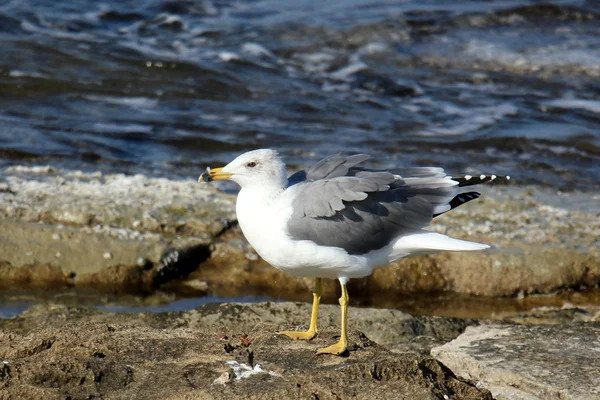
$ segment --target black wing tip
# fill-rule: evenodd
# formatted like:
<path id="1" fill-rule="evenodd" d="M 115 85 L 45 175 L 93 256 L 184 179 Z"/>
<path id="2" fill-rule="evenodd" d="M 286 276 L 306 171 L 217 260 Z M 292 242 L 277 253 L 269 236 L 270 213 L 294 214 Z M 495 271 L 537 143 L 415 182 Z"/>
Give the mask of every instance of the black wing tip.
<path id="1" fill-rule="evenodd" d="M 493 174 L 485 175 L 487 174 L 482 174 L 478 176 L 465 175 L 458 177 L 452 177 L 452 180 L 457 182 L 460 184 L 457 186 L 462 187 L 476 185 L 485 183 L 504 184 L 510 181 L 511 177 L 507 175 L 505 176 L 500 176 Z"/>
<path id="2" fill-rule="evenodd" d="M 455 196 L 448 204 L 450 205 L 450 209 L 433 215 L 434 218 L 445 213 L 450 211 L 468 202 L 477 199 L 482 195 L 478 192 L 464 192 L 466 193 L 461 193 Z"/>

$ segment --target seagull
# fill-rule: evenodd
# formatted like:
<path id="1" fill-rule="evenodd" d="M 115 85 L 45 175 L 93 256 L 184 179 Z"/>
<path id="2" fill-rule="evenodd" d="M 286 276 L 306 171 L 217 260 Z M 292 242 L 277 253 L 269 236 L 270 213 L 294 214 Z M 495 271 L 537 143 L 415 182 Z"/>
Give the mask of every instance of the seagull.
<path id="1" fill-rule="evenodd" d="M 236 202 L 236 214 L 244 236 L 262 258 L 277 269 L 295 276 L 315 278 L 311 319 L 308 331 L 280 331 L 279 333 L 293 339 L 312 340 L 317 334 L 317 319 L 324 278 L 337 279 L 341 286 L 341 332 L 339 343 L 317 350 L 317 354 L 342 355 L 348 351 L 347 324 L 347 309 L 349 301 L 347 286 L 349 279 L 367 277 L 375 268 L 387 265 L 400 258 L 444 251 L 470 251 L 487 249 L 489 245 L 456 239 L 423 229 L 436 217 L 479 197 L 478 192 L 464 192 L 463 187 L 493 181 L 507 181 L 510 177 L 490 175 L 452 177 L 447 175 L 441 167 L 415 167 L 384 170 L 369 169 L 361 165 L 371 157 L 365 153 L 346 156 L 338 154 L 324 158 L 313 165 L 288 177 L 287 168 L 277 151 L 270 149 L 259 149 L 242 154 L 222 168 L 206 168 L 197 181 L 232 180 L 241 187 Z"/>

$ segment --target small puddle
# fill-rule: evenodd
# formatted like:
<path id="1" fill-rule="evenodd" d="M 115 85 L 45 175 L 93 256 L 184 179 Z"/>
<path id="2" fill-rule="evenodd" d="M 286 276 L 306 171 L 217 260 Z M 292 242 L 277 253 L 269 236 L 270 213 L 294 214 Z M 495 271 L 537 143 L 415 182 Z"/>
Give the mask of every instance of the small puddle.
<path id="1" fill-rule="evenodd" d="M 403 295 L 389 295 L 383 294 L 366 299 L 355 295 L 351 300 L 351 305 L 359 307 L 387 308 L 400 310 L 413 315 L 484 319 L 501 319 L 536 310 L 568 308 L 573 307 L 590 307 L 600 309 L 600 287 L 581 291 L 565 291 L 549 295 L 534 295 L 517 298 L 507 298 L 476 296 L 449 292 L 435 293 L 411 293 Z M 182 297 L 171 294 L 159 293 L 149 296 L 123 295 L 109 295 L 102 293 L 67 291 L 56 293 L 24 292 L 0 294 L 0 319 L 10 318 L 19 315 L 32 305 L 43 303 L 76 306 L 91 306 L 103 311 L 112 312 L 167 312 L 192 310 L 205 304 L 231 302 L 249 303 L 271 301 L 297 301 L 308 302 L 312 299 L 310 293 L 298 294 L 266 293 L 262 290 L 258 293 L 250 289 L 245 293 L 214 293 L 200 297 Z M 337 304 L 337 298 L 323 298 L 323 304 Z"/>
<path id="2" fill-rule="evenodd" d="M 200 297 L 179 299 L 162 305 L 142 306 L 135 306 L 123 304 L 116 304 L 102 305 L 95 307 L 103 311 L 114 312 L 154 312 L 156 313 L 163 312 L 186 311 L 191 310 L 206 304 L 223 303 L 227 302 L 250 303 L 269 301 L 274 301 L 266 297 L 242 296 L 244 297 L 227 298 L 211 295 Z"/>
<path id="3" fill-rule="evenodd" d="M 7 319 L 19 315 L 36 302 L 14 301 L 9 300 L 5 302 L 0 301 L 0 319 Z"/>
<path id="4" fill-rule="evenodd" d="M 401 310 L 412 315 L 439 316 L 461 318 L 488 319 L 501 319 L 536 310 L 555 309 L 578 307 L 591 307 L 600 309 L 600 288 L 593 288 L 580 291 L 566 291 L 550 294 L 543 294 L 515 297 L 489 297 L 447 292 L 434 294 L 427 294 L 417 293 L 404 296 L 380 296 L 360 305 L 382 308 L 393 308 Z"/>

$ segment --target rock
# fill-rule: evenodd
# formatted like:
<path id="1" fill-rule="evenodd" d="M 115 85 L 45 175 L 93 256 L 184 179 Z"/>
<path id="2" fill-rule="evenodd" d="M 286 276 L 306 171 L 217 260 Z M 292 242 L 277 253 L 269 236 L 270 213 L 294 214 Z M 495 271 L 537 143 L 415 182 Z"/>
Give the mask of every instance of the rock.
<path id="1" fill-rule="evenodd" d="M 432 349 L 431 354 L 457 374 L 477 382 L 478 387 L 488 388 L 496 399 L 526 400 L 541 399 L 559 399 L 590 400 L 600 398 L 600 323 L 595 323 L 578 323 L 567 325 L 528 326 L 518 325 L 503 325 L 471 326 L 455 340 L 439 347 Z"/>
<path id="2" fill-rule="evenodd" d="M 287 299 L 309 298 L 307 291 L 313 284 L 311 280 L 292 277 L 269 266 L 250 248 L 236 224 L 234 197 L 221 192 L 213 185 L 201 185 L 192 180 L 180 181 L 142 176 L 110 175 L 45 168 L 13 166 L 0 171 L 0 182 L 11 190 L 0 190 L 0 267 L 4 272 L 0 277 L 0 287 L 48 287 L 57 284 L 115 291 L 149 292 L 161 286 L 175 292 L 190 292 L 197 286 L 192 282 L 206 282 L 199 291 L 228 292 L 236 295 L 252 289 L 265 295 L 282 296 Z M 443 253 L 401 260 L 388 267 L 377 269 L 370 277 L 350 281 L 350 294 L 361 300 L 370 300 L 385 293 L 386 298 L 410 292 L 432 292 L 449 291 L 489 296 L 510 296 L 553 292 L 560 289 L 598 286 L 600 279 L 600 224 L 598 203 L 590 200 L 595 194 L 572 192 L 567 196 L 537 188 L 504 186 L 482 188 L 483 197 L 434 220 L 431 229 L 459 238 L 495 244 L 495 249 L 474 253 Z M 200 256 L 187 257 L 186 261 L 165 266 L 161 259 L 174 253 Z M 336 298 L 337 284 L 327 284 L 324 295 L 328 299 Z M 51 267 L 59 274 L 47 274 Z"/>
<path id="3" fill-rule="evenodd" d="M 362 299 L 371 299 L 381 296 L 389 298 L 402 293 L 452 291 L 487 296 L 511 296 L 553 292 L 566 288 L 596 287 L 600 282 L 600 219 L 596 217 L 599 211 L 597 204 L 579 204 L 590 196 L 572 196 L 570 205 L 567 200 L 550 193 L 531 195 L 527 190 L 503 188 L 487 189 L 488 195 L 435 220 L 431 227 L 435 231 L 460 238 L 493 244 L 496 248 L 480 252 L 447 252 L 399 260 L 388 267 L 376 269 L 370 277 L 349 281 L 350 294 L 359 293 Z M 240 290 L 249 286 L 269 288 L 271 293 L 299 293 L 312 287 L 312 281 L 295 279 L 270 267 L 263 262 L 250 263 L 240 252 L 230 251 L 224 252 L 230 258 L 214 257 L 189 277 L 210 282 L 214 285 Z M 335 298 L 336 284 L 325 286 L 325 297 Z M 553 200 L 553 205 L 545 204 L 543 200 Z M 221 244 L 222 248 L 227 248 L 228 242 Z M 232 274 L 222 274 L 228 268 Z"/>
<path id="4" fill-rule="evenodd" d="M 258 325 L 265 323 L 278 325 L 277 330 L 290 329 L 306 329 L 310 318 L 311 304 L 286 302 L 276 303 L 266 303 L 238 303 L 206 304 L 196 309 L 184 312 L 156 313 L 139 313 L 135 319 L 128 313 L 114 313 L 101 312 L 93 308 L 52 304 L 32 306 L 19 316 L 8 320 L 0 320 L 0 327 L 23 333 L 29 332 L 41 326 L 59 328 L 70 322 L 78 322 L 89 321 L 111 323 L 135 323 L 139 325 L 168 328 L 172 326 L 185 327 L 201 330 L 207 327 L 233 327 L 241 332 L 250 331 Z M 449 341 L 455 338 L 464 331 L 467 326 L 479 323 L 474 320 L 440 317 L 417 317 L 395 310 L 349 307 L 349 326 L 362 332 L 370 338 L 396 352 L 416 352 L 428 355 L 431 348 Z M 339 306 L 324 304 L 319 308 L 319 327 L 339 327 L 340 313 Z"/>
<path id="5" fill-rule="evenodd" d="M 505 321 L 515 322 L 524 325 L 549 325 L 566 324 L 586 322 L 596 322 L 600 321 L 600 306 L 597 300 L 591 300 L 594 304 L 578 307 L 566 304 L 561 307 L 547 307 L 547 306 L 535 308 L 527 312 L 517 313 L 509 313 L 511 314 L 498 317 Z M 599 296 L 600 291 L 596 291 Z"/>
<path id="6" fill-rule="evenodd" d="M 492 399 L 489 392 L 455 376 L 450 370 L 429 356 L 412 352 L 395 353 L 370 340 L 363 334 L 352 329 L 349 340 L 357 347 L 348 357 L 316 356 L 315 349 L 331 343 L 338 330 L 323 324 L 318 337 L 310 342 L 292 341 L 273 332 L 300 318 L 304 321 L 308 318 L 309 306 L 289 303 L 270 303 L 253 305 L 230 304 L 205 306 L 193 311 L 161 314 L 113 314 L 88 309 L 57 306 L 35 306 L 21 316 L 0 322 L 0 360 L 6 361 L 0 372 L 0 387 L 3 398 L 36 399 L 90 398 L 167 399 L 199 398 L 204 399 L 286 399 L 309 398 L 332 399 L 383 399 L 396 398 L 400 392 L 405 398 L 424 399 Z M 366 310 L 362 317 L 371 316 L 372 332 L 384 325 L 404 327 L 411 316 L 385 310 Z M 323 307 L 326 319 L 337 307 Z M 407 337 L 414 337 L 414 329 L 409 329 Z M 351 316 L 357 317 L 357 310 L 351 309 Z"/>
<path id="7" fill-rule="evenodd" d="M 9 167 L 0 173 L 0 177 L 9 183 L 11 191 L 0 191 L 0 267 L 6 272 L 0 279 L 0 287 L 24 286 L 29 287 L 54 287 L 56 279 L 45 280 L 48 274 L 38 274 L 39 266 L 56 268 L 69 278 L 68 285 L 91 286 L 115 290 L 152 291 L 153 273 L 144 272 L 158 264 L 165 250 L 172 248 L 191 249 L 203 249 L 204 258 L 198 258 L 194 269 L 210 255 L 209 249 L 216 237 L 228 229 L 235 221 L 234 205 L 231 199 L 209 186 L 202 187 L 193 181 L 174 181 L 137 175 L 106 175 L 30 167 Z M 141 266 L 139 259 L 149 260 Z"/>

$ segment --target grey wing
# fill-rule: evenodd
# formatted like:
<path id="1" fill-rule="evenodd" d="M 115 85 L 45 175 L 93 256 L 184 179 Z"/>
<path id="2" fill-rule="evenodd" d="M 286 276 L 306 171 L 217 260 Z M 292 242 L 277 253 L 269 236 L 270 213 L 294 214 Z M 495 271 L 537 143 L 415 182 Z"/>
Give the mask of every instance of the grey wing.
<path id="1" fill-rule="evenodd" d="M 346 157 L 337 154 L 325 158 L 305 169 L 297 172 L 288 178 L 288 187 L 301 182 L 344 176 L 348 173 L 351 168 L 364 161 L 370 158 L 370 156 L 366 154 L 358 154 Z"/>
<path id="2" fill-rule="evenodd" d="M 288 230 L 293 239 L 310 240 L 320 245 L 344 248 L 349 254 L 361 254 L 384 247 L 395 237 L 421 229 L 429 225 L 434 215 L 445 211 L 450 208 L 448 204 L 457 193 L 457 182 L 452 181 L 440 168 L 415 168 L 387 171 L 377 171 L 356 167 L 356 163 L 345 170 L 343 175 L 312 181 L 307 179 L 296 186 L 297 194 L 292 203 L 293 209 L 292 215 L 288 223 Z M 405 178 L 396 173 L 401 171 L 412 174 Z M 345 164 L 338 161 L 338 168 L 346 169 Z"/>

